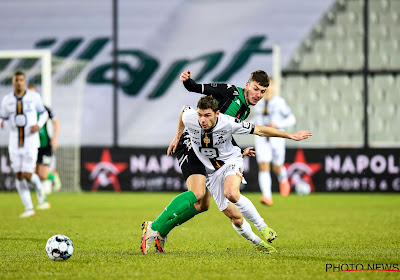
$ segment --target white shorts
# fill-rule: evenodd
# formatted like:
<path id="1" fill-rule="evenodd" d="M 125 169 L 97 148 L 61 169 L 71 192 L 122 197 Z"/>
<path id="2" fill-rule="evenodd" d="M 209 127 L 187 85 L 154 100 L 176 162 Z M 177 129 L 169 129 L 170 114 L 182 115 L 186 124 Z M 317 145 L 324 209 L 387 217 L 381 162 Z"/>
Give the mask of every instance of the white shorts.
<path id="1" fill-rule="evenodd" d="M 37 148 L 33 149 L 29 149 L 23 148 L 21 149 L 17 149 L 9 152 L 11 167 L 14 173 L 22 172 L 33 173 L 34 173 L 36 167 L 36 163 L 38 154 L 38 150 Z"/>
<path id="2" fill-rule="evenodd" d="M 258 163 L 265 162 L 272 162 L 274 165 L 279 166 L 283 165 L 285 160 L 285 139 L 277 137 L 271 137 L 269 138 L 265 137 L 255 136 L 255 141 L 256 159 Z"/>
<path id="3" fill-rule="evenodd" d="M 214 172 L 206 175 L 206 185 L 218 207 L 220 211 L 224 211 L 228 206 L 229 200 L 225 197 L 224 192 L 224 183 L 226 176 L 231 175 L 237 175 L 243 178 L 243 159 L 239 158 L 224 164 L 221 168 Z"/>

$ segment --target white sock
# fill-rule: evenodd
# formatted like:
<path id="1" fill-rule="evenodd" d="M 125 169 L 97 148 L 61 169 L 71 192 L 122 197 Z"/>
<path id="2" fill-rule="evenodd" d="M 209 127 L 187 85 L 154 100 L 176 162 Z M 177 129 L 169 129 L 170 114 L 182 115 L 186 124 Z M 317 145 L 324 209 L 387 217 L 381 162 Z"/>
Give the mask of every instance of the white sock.
<path id="1" fill-rule="evenodd" d="M 15 181 L 18 192 L 26 211 L 29 210 L 33 210 L 33 205 L 31 197 L 31 194 L 28 186 L 26 183 L 25 179 L 20 181 L 21 180 L 16 179 Z"/>
<path id="2" fill-rule="evenodd" d="M 261 239 L 253 232 L 249 223 L 244 219 L 243 218 L 243 223 L 240 228 L 236 226 L 232 223 L 233 228 L 243 237 L 248 240 L 254 245 L 256 246 L 260 243 Z"/>
<path id="3" fill-rule="evenodd" d="M 36 191 L 38 202 L 40 204 L 44 203 L 46 198 L 44 191 L 42 187 L 42 185 L 41 181 L 39 177 L 36 173 L 32 173 L 31 179 L 30 182 L 32 184 Z"/>
<path id="4" fill-rule="evenodd" d="M 254 224 L 257 228 L 259 230 L 267 226 L 263 219 L 258 212 L 253 204 L 248 198 L 243 195 L 241 195 L 239 199 L 235 204 L 243 215 L 246 218 Z"/>
<path id="5" fill-rule="evenodd" d="M 270 172 L 266 171 L 260 171 L 258 174 L 259 185 L 262 193 L 263 195 L 264 196 L 268 198 L 272 198 L 271 185 L 271 177 Z"/>
<path id="6" fill-rule="evenodd" d="M 287 176 L 287 171 L 285 167 L 283 166 L 282 165 L 280 174 L 277 174 L 278 181 L 280 182 L 284 181 L 288 179 Z"/>

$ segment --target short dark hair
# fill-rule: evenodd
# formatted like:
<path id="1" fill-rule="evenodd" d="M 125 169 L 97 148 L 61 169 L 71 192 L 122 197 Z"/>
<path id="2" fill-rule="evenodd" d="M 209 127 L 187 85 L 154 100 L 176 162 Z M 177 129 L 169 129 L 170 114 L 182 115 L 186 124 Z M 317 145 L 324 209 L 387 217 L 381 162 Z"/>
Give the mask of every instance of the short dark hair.
<path id="1" fill-rule="evenodd" d="M 257 82 L 258 83 L 262 86 L 264 87 L 268 87 L 270 83 L 270 78 L 266 72 L 262 70 L 257 70 L 253 72 L 252 72 L 248 82 L 250 83 L 253 81 Z"/>
<path id="2" fill-rule="evenodd" d="M 211 109 L 213 112 L 217 112 L 219 110 L 217 101 L 214 97 L 210 96 L 205 96 L 201 98 L 200 99 L 197 104 L 197 108 L 201 110 Z"/>
<path id="3" fill-rule="evenodd" d="M 16 71 L 14 74 L 14 76 L 18 76 L 21 75 L 25 77 L 25 76 L 24 72 L 20 71 Z"/>

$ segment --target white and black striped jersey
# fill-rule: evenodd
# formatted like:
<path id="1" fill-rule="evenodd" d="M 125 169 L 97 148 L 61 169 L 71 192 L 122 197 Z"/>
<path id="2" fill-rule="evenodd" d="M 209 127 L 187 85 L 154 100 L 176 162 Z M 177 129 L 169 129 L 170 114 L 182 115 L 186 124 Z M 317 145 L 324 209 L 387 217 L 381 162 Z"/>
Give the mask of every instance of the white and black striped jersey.
<path id="1" fill-rule="evenodd" d="M 182 120 L 190 136 L 192 147 L 197 156 L 207 169 L 212 171 L 218 169 L 226 162 L 232 159 L 242 157 L 242 153 L 240 147 L 232 145 L 232 134 L 252 134 L 254 130 L 254 125 L 248 122 L 223 114 L 219 114 L 216 124 L 213 128 L 207 131 L 203 129 L 199 123 L 197 111 L 190 106 L 186 106 L 183 111 Z"/>
<path id="2" fill-rule="evenodd" d="M 20 97 L 15 96 L 13 92 L 6 95 L 2 100 L 0 113 L 2 118 L 9 121 L 10 132 L 9 135 L 9 150 L 13 150 L 26 147 L 37 149 L 40 145 L 39 136 L 37 132 L 32 134 L 29 129 L 38 123 L 38 113 L 40 114 L 46 111 L 39 93 L 30 90 L 26 90 L 25 94 Z"/>

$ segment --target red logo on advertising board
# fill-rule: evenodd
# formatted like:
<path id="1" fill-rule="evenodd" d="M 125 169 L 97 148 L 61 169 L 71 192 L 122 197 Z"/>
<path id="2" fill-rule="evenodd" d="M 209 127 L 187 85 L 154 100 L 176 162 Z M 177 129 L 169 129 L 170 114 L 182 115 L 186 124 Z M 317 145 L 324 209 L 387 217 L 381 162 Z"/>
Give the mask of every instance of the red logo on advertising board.
<path id="1" fill-rule="evenodd" d="M 303 149 L 298 149 L 295 156 L 293 163 L 285 163 L 284 166 L 286 167 L 289 179 L 290 184 L 293 186 L 300 181 L 304 181 L 310 185 L 312 193 L 315 189 L 314 184 L 312 180 L 312 175 L 314 174 L 322 168 L 322 163 L 308 163 L 305 158 Z"/>
<path id="2" fill-rule="evenodd" d="M 100 187 L 106 187 L 111 184 L 113 185 L 115 191 L 120 192 L 121 190 L 120 184 L 117 175 L 123 171 L 127 168 L 128 164 L 123 162 L 112 162 L 111 155 L 109 149 L 104 149 L 99 162 L 88 162 L 84 164 L 85 168 L 86 169 L 91 172 L 89 177 L 93 180 L 93 184 L 91 190 L 95 192 Z"/>

